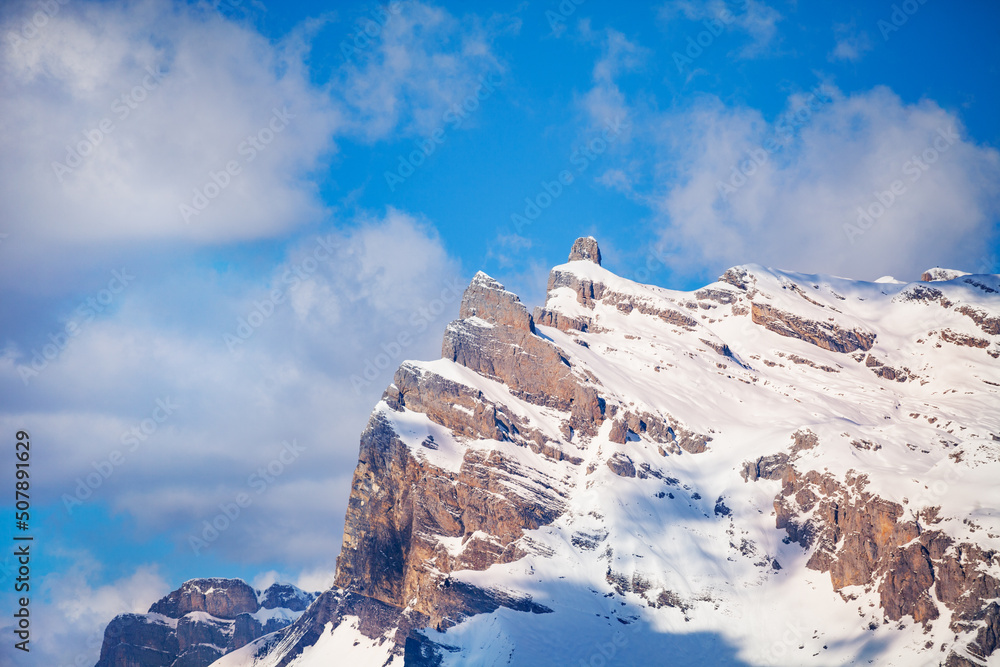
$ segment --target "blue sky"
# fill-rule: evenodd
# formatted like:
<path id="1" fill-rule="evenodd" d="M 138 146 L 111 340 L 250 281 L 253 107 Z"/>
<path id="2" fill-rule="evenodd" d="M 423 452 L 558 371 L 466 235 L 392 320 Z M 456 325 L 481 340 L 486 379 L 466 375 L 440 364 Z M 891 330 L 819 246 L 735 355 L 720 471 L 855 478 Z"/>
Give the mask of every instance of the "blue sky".
<path id="1" fill-rule="evenodd" d="M 90 2 L 5 2 L 0 23 L 0 433 L 32 432 L 40 655 L 52 665 L 97 653 L 86 641 L 115 613 L 140 610 L 187 578 L 202 576 L 282 577 L 312 588 L 330 583 L 360 430 L 401 360 L 438 356 L 442 333 L 470 276 L 482 268 L 536 306 L 543 300 L 548 269 L 564 261 L 573 238 L 591 233 L 601 241 L 606 266 L 623 275 L 677 289 L 699 288 L 731 266 L 747 262 L 869 280 L 888 274 L 911 280 L 933 265 L 996 273 L 1000 168 L 1000 8 L 993 2 L 709 2 L 610 3 L 583 1 L 460 3 Z M 243 492 L 253 501 L 205 549 L 194 549 L 190 540 Z M 261 488 L 251 476 L 280 460 L 285 442 L 304 448 Z"/>

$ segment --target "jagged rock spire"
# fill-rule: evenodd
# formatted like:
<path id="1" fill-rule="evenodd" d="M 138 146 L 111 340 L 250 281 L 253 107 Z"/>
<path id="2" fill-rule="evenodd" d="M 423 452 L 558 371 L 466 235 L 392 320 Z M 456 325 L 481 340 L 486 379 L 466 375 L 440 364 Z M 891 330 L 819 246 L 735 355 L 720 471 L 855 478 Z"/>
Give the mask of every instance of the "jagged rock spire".
<path id="1" fill-rule="evenodd" d="M 531 316 L 517 295 L 506 290 L 503 285 L 480 270 L 474 277 L 464 293 L 460 308 L 460 318 L 464 319 L 475 316 L 490 323 L 509 326 L 518 329 L 534 332 L 534 324 Z"/>
<path id="2" fill-rule="evenodd" d="M 568 261 L 575 261 L 584 260 L 591 261 L 601 266 L 601 255 L 597 240 L 589 236 L 587 237 L 581 237 L 576 240 L 572 246 Z"/>

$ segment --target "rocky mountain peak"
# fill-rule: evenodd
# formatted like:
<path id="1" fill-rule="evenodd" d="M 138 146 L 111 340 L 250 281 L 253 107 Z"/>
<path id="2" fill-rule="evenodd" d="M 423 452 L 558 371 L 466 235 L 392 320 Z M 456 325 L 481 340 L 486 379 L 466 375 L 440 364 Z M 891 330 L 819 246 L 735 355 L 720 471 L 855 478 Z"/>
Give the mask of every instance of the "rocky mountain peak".
<path id="1" fill-rule="evenodd" d="M 247 583 L 240 579 L 207 578 L 190 580 L 152 605 L 147 614 L 122 614 L 113 619 L 105 631 L 98 667 L 206 667 L 262 637 L 287 627 L 317 598 L 318 593 L 307 593 L 289 584 L 275 583 L 260 595 Z"/>
<path id="2" fill-rule="evenodd" d="M 284 608 L 295 612 L 304 611 L 317 596 L 313 593 L 308 593 L 293 585 L 275 582 L 260 595 L 262 609 L 269 609 Z"/>
<path id="3" fill-rule="evenodd" d="M 179 618 L 193 611 L 204 612 L 219 618 L 232 619 L 242 613 L 256 613 L 260 607 L 255 590 L 243 581 L 238 579 L 207 578 L 189 580 L 179 588 L 155 603 L 150 609 L 150 613 L 158 613 L 171 618 Z"/>
<path id="4" fill-rule="evenodd" d="M 368 419 L 353 477 L 334 587 L 312 601 L 293 623 L 268 636 L 271 597 L 287 608 L 305 603 L 291 586 L 261 596 L 265 609 L 227 621 L 194 609 L 230 614 L 252 601 L 233 580 L 194 580 L 153 606 L 165 615 L 125 615 L 113 621 L 99 667 L 288 667 L 293 664 L 462 665 L 475 662 L 518 665 L 565 664 L 661 664 L 666 654 L 679 664 L 796 665 L 875 664 L 995 665 L 1000 627 L 1000 515 L 995 481 L 1000 474 L 1000 365 L 1000 275 L 965 275 L 921 283 L 867 282 L 742 264 L 697 291 L 679 291 L 635 283 L 600 267 L 596 240 L 583 238 L 549 277 L 547 302 L 530 317 L 518 297 L 485 273 L 476 273 L 462 299 L 459 317 L 445 328 L 441 359 L 403 362 Z M 603 647 L 628 647 L 616 660 Z"/>
<path id="5" fill-rule="evenodd" d="M 589 236 L 579 238 L 574 242 L 569 255 L 568 261 L 590 261 L 600 266 L 601 264 L 601 255 L 597 240 L 593 237 Z"/>
<path id="6" fill-rule="evenodd" d="M 923 272 L 921 279 L 922 282 L 926 282 L 949 281 L 964 276 L 970 275 L 969 273 L 959 270 L 936 267 Z"/>
<path id="7" fill-rule="evenodd" d="M 463 320 L 475 317 L 490 324 L 510 327 L 525 331 L 534 332 L 534 323 L 532 317 L 517 295 L 506 290 L 503 285 L 480 270 L 473 278 L 463 295 L 459 316 Z"/>

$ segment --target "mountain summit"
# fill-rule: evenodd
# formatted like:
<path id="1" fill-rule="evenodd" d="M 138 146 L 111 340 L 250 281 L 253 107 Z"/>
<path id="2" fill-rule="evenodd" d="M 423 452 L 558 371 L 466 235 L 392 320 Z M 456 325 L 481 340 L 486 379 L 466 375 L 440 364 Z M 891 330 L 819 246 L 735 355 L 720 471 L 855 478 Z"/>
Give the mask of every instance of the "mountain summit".
<path id="1" fill-rule="evenodd" d="M 217 667 L 305 667 L 334 664 L 369 665 L 695 665 L 994 664 L 1000 627 L 1000 362 L 1000 276 L 929 271 L 928 282 L 863 282 L 745 265 L 727 270 L 717 282 L 689 293 L 627 281 L 604 268 L 596 239 L 576 240 L 567 263 L 551 269 L 546 303 L 530 313 L 517 296 L 483 272 L 475 275 L 461 303 L 459 319 L 446 326 L 441 360 L 404 362 L 373 411 L 361 438 L 334 588 L 323 593 L 291 624 L 239 647 L 212 663 Z M 121 643 L 138 646 L 147 640 L 140 632 Z M 191 659 L 174 667 L 208 665 Z"/>

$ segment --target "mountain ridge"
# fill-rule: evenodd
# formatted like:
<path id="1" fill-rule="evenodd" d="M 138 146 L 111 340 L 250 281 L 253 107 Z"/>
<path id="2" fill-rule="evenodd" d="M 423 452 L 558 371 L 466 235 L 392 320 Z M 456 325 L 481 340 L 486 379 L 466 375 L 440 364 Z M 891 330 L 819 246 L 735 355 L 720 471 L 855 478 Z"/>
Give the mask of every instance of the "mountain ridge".
<path id="1" fill-rule="evenodd" d="M 602 267 L 598 242 L 589 236 L 575 241 L 568 261 L 550 271 L 547 302 L 530 313 L 517 296 L 480 271 L 462 298 L 459 317 L 445 329 L 441 360 L 402 363 L 362 433 L 334 587 L 321 595 L 297 621 L 220 657 L 216 667 L 306 667 L 346 655 L 356 664 L 551 664 L 617 660 L 624 664 L 650 664 L 669 650 L 685 664 L 867 664 L 986 664 L 1000 636 L 1000 502 L 993 481 L 1000 466 L 1000 420 L 995 409 L 1000 388 L 1000 276 L 937 270 L 923 274 L 934 282 L 864 282 L 742 265 L 697 291 L 679 292 L 627 281 Z M 589 644 L 566 647 L 583 632 Z"/>

